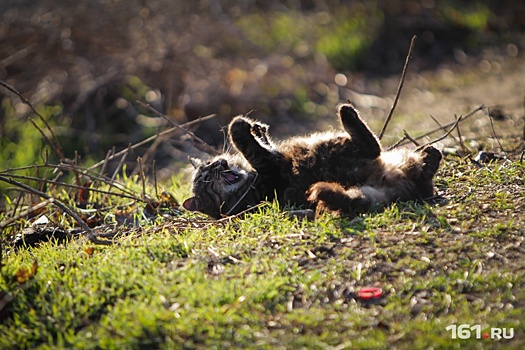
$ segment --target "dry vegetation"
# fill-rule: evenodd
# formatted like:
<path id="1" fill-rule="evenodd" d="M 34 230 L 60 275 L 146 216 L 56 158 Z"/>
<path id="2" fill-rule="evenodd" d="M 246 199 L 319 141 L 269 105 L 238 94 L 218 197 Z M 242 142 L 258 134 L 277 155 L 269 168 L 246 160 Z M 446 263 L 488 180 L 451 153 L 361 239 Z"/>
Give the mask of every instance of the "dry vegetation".
<path id="1" fill-rule="evenodd" d="M 525 303 L 525 222 L 524 107 L 525 79 L 522 3 L 480 1 L 467 5 L 451 0 L 440 6 L 414 1 L 365 2 L 323 1 L 282 5 L 278 2 L 147 2 L 98 0 L 82 3 L 63 1 L 59 6 L 9 1 L 0 6 L 0 97 L 4 97 L 0 109 L 0 196 L 0 348 L 252 348 L 452 348 L 523 348 L 525 341 L 522 313 Z M 215 221 L 181 210 L 178 203 L 189 195 L 186 156 L 220 152 L 224 138 L 219 129 L 234 115 L 256 109 L 254 116 L 270 123 L 276 136 L 334 126 L 333 108 L 339 101 L 349 99 L 361 109 L 373 129 L 379 132 L 391 107 L 411 35 L 419 35 L 400 100 L 382 142 L 410 147 L 437 139 L 446 156 L 437 176 L 438 197 L 427 203 L 396 203 L 383 211 L 347 220 L 326 215 L 314 222 L 290 220 L 272 203 L 264 203 L 252 214 Z M 478 339 L 454 340 L 445 326 L 464 323 L 481 325 L 484 333 L 495 327 L 513 328 L 514 338 L 507 340 Z M 382 297 L 368 301 L 358 296 L 363 287 L 381 288 Z"/>

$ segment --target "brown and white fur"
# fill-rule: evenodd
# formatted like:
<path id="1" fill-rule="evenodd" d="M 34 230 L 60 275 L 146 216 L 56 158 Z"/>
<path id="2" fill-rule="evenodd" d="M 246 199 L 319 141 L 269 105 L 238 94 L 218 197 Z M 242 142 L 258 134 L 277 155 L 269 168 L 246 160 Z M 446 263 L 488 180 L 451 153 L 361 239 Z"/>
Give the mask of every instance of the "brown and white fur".
<path id="1" fill-rule="evenodd" d="M 229 138 L 239 153 L 233 154 L 223 154 L 198 165 L 193 177 L 192 197 L 187 199 L 183 205 L 187 210 L 204 212 L 214 218 L 236 214 L 254 206 L 265 200 L 277 199 L 281 207 L 310 208 L 320 211 L 330 211 L 349 216 L 373 210 L 397 200 L 405 201 L 423 199 L 433 196 L 434 190 L 433 179 L 442 157 L 438 150 L 430 146 L 417 151 L 402 149 L 382 152 L 379 141 L 360 117 L 356 109 L 350 104 L 341 104 L 337 109 L 344 131 L 317 133 L 302 137 L 293 137 L 274 145 L 268 134 L 268 126 L 243 116 L 235 117 L 229 125 Z"/>

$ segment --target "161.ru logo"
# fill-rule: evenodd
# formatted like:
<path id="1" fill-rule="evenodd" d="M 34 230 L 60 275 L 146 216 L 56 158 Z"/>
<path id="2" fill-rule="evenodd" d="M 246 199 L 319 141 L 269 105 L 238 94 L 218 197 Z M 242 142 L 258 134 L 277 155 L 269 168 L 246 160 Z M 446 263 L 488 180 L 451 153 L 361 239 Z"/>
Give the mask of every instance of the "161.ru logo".
<path id="1" fill-rule="evenodd" d="M 504 339 L 512 339 L 514 336 L 514 328 L 503 328 L 493 327 L 486 331 L 482 333 L 481 325 L 477 324 L 478 325 L 461 324 L 459 325 L 453 324 L 444 328 L 448 331 L 451 331 L 451 339 L 470 339 L 472 335 L 477 339 L 491 339 L 495 340 Z"/>

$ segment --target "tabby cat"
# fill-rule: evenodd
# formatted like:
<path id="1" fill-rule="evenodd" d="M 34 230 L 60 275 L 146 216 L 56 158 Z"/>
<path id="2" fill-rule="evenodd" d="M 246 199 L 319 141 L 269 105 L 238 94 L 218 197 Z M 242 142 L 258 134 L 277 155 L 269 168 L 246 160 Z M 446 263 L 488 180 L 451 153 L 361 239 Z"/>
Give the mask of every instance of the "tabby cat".
<path id="1" fill-rule="evenodd" d="M 229 138 L 240 153 L 220 155 L 209 161 L 198 164 L 193 176 L 192 197 L 184 201 L 183 205 L 187 210 L 202 212 L 216 219 L 242 212 L 266 200 L 270 201 L 276 198 L 283 208 L 297 207 L 314 209 L 318 213 L 324 211 L 332 211 L 342 215 L 351 216 L 376 209 L 393 201 L 425 199 L 434 195 L 433 179 L 442 157 L 438 150 L 430 146 L 417 151 L 402 149 L 382 152 L 379 141 L 360 117 L 357 110 L 350 104 L 340 104 L 337 109 L 344 131 L 317 133 L 303 137 L 293 137 L 275 145 L 268 136 L 268 126 L 243 116 L 235 117 L 229 125 Z"/>

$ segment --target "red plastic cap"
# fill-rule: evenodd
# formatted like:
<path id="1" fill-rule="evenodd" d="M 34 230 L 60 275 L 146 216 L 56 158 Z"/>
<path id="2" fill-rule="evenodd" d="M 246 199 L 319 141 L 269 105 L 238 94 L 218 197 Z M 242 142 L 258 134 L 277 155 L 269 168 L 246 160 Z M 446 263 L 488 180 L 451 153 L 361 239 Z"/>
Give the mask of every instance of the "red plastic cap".
<path id="1" fill-rule="evenodd" d="M 381 297 L 383 293 L 381 289 L 376 287 L 366 287 L 361 289 L 360 289 L 357 294 L 359 299 L 367 300 L 372 299 L 376 299 Z"/>

